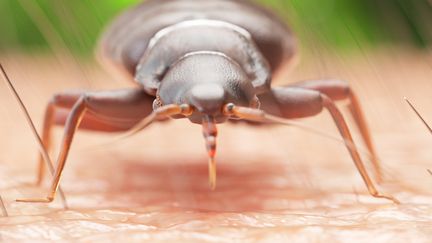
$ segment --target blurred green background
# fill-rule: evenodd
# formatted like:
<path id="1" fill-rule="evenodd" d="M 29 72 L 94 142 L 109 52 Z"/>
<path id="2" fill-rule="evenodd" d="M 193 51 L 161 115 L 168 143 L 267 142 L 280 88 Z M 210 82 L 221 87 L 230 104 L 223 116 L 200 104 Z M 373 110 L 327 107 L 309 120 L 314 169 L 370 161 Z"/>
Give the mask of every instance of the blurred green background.
<path id="1" fill-rule="evenodd" d="M 426 48 L 432 44 L 432 0 L 327 0 L 323 1 L 313 0 L 257 0 L 263 4 L 273 8 L 288 20 L 304 46 L 317 45 L 342 50 L 364 48 L 371 48 L 389 44 L 396 45 L 407 45 L 419 48 Z M 112 18 L 125 8 L 141 1 L 139 0 L 0 0 L 0 50 L 10 49 L 39 50 L 52 50 L 59 44 L 78 53 L 87 54 L 92 53 L 97 39 L 103 28 Z"/>

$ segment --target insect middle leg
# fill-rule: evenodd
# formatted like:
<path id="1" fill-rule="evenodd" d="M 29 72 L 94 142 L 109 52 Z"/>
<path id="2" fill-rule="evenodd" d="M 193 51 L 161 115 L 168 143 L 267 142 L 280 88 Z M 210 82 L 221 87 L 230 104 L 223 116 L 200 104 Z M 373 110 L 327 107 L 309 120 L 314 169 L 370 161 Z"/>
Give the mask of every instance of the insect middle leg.
<path id="1" fill-rule="evenodd" d="M 368 174 L 354 143 L 349 129 L 342 114 L 337 107 L 331 98 L 321 92 L 309 89 L 294 87 L 280 87 L 278 88 L 273 88 L 270 92 L 259 97 L 262 103 L 262 109 L 270 114 L 290 119 L 293 118 L 301 118 L 315 115 L 319 113 L 324 109 L 328 110 L 334 121 L 341 135 L 347 143 L 346 146 L 353 160 L 355 165 L 368 189 L 369 193 L 373 196 L 379 198 L 386 198 L 398 204 L 398 200 L 391 196 L 380 193 L 375 187 L 373 182 Z"/>
<path id="2" fill-rule="evenodd" d="M 349 100 L 349 105 L 350 111 L 361 134 L 363 140 L 370 153 L 371 157 L 372 164 L 374 169 L 375 175 L 377 182 L 382 182 L 383 177 L 382 172 L 382 168 L 379 161 L 374 145 L 371 138 L 370 131 L 367 124 L 364 114 L 362 110 L 359 102 L 356 95 L 347 82 L 339 80 L 309 80 L 292 84 L 291 87 L 297 87 L 314 90 L 318 91 L 324 94 L 334 101 Z"/>
<path id="3" fill-rule="evenodd" d="M 124 131 L 131 128 L 145 117 L 152 113 L 152 104 L 154 97 L 147 95 L 143 90 L 131 90 L 106 91 L 98 92 L 79 92 L 58 94 L 53 97 L 48 106 L 43 129 L 43 137 L 45 146 L 50 144 L 51 131 L 54 125 L 65 125 L 64 135 L 57 160 L 56 170 L 52 181 L 50 190 L 46 198 L 26 199 L 22 199 L 16 200 L 22 202 L 50 202 L 54 199 L 70 148 L 75 133 L 78 127 L 90 130 L 109 132 Z M 39 169 L 43 168 L 40 162 Z M 39 170 L 39 176 L 43 174 Z"/>

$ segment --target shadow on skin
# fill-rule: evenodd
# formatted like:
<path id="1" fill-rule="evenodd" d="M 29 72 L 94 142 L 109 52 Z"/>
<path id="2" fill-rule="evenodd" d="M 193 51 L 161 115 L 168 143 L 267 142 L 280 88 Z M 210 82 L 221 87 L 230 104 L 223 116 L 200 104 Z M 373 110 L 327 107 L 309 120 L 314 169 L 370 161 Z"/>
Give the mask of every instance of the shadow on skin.
<path id="1" fill-rule="evenodd" d="M 294 208 L 305 208 L 304 200 L 316 200 L 323 197 L 323 193 L 303 180 L 293 171 L 287 165 L 262 161 L 258 161 L 251 163 L 238 163 L 234 160 L 219 160 L 218 168 L 217 187 L 213 192 L 209 187 L 207 165 L 203 160 L 193 159 L 184 161 L 173 162 L 169 161 L 130 161 L 118 163 L 115 172 L 117 176 L 108 178 L 108 191 L 106 196 L 110 200 L 115 200 L 119 196 L 132 205 L 147 206 L 163 206 L 202 211 L 231 211 L 235 212 L 275 210 Z"/>

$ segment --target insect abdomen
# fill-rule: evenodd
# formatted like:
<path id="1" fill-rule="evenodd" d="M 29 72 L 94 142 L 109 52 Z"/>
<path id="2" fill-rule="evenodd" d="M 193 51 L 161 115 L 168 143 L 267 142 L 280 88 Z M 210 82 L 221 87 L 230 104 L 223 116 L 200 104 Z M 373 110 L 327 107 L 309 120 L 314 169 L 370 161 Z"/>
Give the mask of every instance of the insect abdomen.
<path id="1" fill-rule="evenodd" d="M 285 62 L 289 60 L 293 57 L 295 50 L 295 40 L 289 29 L 278 17 L 262 7 L 245 0 L 208 0 L 204 1 L 190 0 L 167 0 L 163 1 L 151 0 L 140 4 L 133 8 L 127 11 L 115 20 L 103 37 L 100 44 L 100 56 L 107 62 L 114 65 L 116 69 L 123 71 L 131 77 L 135 75 L 136 67 L 147 48 L 150 41 L 155 34 L 162 29 L 186 20 L 201 19 L 208 19 L 224 21 L 241 27 L 245 29 L 251 34 L 253 39 L 264 56 L 270 64 L 272 71 L 276 70 Z"/>

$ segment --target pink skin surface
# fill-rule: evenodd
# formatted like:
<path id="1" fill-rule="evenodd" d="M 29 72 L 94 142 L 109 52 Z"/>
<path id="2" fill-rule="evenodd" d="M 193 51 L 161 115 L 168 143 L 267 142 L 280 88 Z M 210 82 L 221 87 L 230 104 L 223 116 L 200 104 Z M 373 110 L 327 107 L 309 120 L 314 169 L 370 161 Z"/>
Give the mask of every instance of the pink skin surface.
<path id="1" fill-rule="evenodd" d="M 338 77 L 349 80 L 361 99 L 385 172 L 385 183 L 379 186 L 380 190 L 395 195 L 403 204 L 395 205 L 388 201 L 373 198 L 369 195 L 343 144 L 291 127 L 259 127 L 239 125 L 220 125 L 217 152 L 218 178 L 216 191 L 211 191 L 208 186 L 206 153 L 200 127 L 185 120 L 155 124 L 134 137 L 115 142 L 115 135 L 81 132 L 76 136 L 62 181 L 70 206 L 69 210 L 62 210 L 59 198 L 53 204 L 27 204 L 14 202 L 15 198 L 45 196 L 49 179 L 41 188 L 29 185 L 36 177 L 37 146 L 15 102 L 4 86 L 0 86 L 0 138 L 0 193 L 5 201 L 10 217 L 0 219 L 0 236 L 5 241 L 53 240 L 84 241 L 135 241 L 168 242 L 172 241 L 199 242 L 227 242 L 238 241 L 279 242 L 283 241 L 298 242 L 390 242 L 429 242 L 432 226 L 432 178 L 425 169 L 432 167 L 430 150 L 432 139 L 403 101 L 402 96 L 408 96 L 425 115 L 432 114 L 430 77 L 432 72 L 428 66 L 432 56 L 410 52 L 387 52 L 349 57 L 322 55 L 317 59 L 306 56 L 303 62 L 289 78 L 290 82 L 310 78 Z M 108 89 L 128 86 L 127 82 L 118 82 L 91 63 L 81 63 L 79 67 L 47 57 L 4 54 L 1 59 L 37 124 L 40 128 L 44 106 L 52 93 L 68 89 Z M 307 124 L 337 136 L 337 131 L 327 113 L 303 121 Z M 62 129 L 58 128 L 55 133 L 55 145 L 59 142 Z M 358 132 L 354 130 L 355 137 L 358 142 Z M 332 64 L 323 68 L 322 63 Z M 368 165 L 367 156 L 362 155 Z"/>

